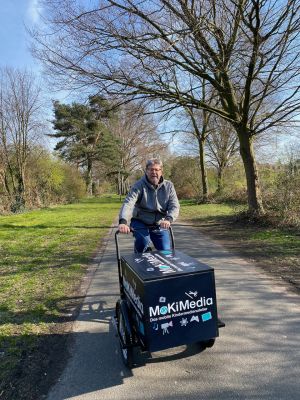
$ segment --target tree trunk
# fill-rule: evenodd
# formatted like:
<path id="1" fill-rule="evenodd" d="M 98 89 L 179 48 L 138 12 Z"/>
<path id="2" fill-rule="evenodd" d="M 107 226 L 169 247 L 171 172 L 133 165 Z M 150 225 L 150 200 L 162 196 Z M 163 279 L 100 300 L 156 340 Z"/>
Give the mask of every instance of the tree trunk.
<path id="1" fill-rule="evenodd" d="M 124 176 L 122 173 L 121 178 L 121 193 L 119 194 L 124 195 L 125 191 L 124 182 Z"/>
<path id="2" fill-rule="evenodd" d="M 8 179 L 7 176 L 6 171 L 2 171 L 0 175 L 2 184 L 7 196 L 10 197 L 11 197 L 11 191 L 9 185 Z"/>
<path id="3" fill-rule="evenodd" d="M 264 214 L 264 210 L 262 201 L 262 197 L 259 182 L 258 172 L 254 153 L 253 144 L 253 137 L 251 137 L 249 132 L 247 129 L 239 128 L 237 131 L 239 137 L 240 143 L 240 153 L 243 163 L 245 171 L 247 186 L 248 210 L 250 214 L 255 215 L 260 215 Z"/>
<path id="4" fill-rule="evenodd" d="M 199 147 L 199 151 L 200 167 L 201 175 L 202 191 L 203 191 L 202 198 L 202 202 L 207 204 L 208 200 L 209 190 L 208 184 L 207 171 L 206 172 L 205 157 L 204 148 L 205 142 L 205 138 L 197 137 L 198 139 Z"/>
<path id="5" fill-rule="evenodd" d="M 125 183 L 125 194 L 127 194 L 128 193 L 130 188 L 128 178 L 126 178 Z"/>
<path id="6" fill-rule="evenodd" d="M 88 196 L 92 196 L 93 194 L 92 176 L 92 160 L 90 159 L 88 159 L 87 164 L 86 182 L 86 191 Z"/>
<path id="7" fill-rule="evenodd" d="M 14 194 L 14 200 L 11 205 L 11 212 L 16 213 L 24 210 L 25 204 L 25 200 L 24 196 L 25 192 L 25 188 L 24 177 L 22 173 L 19 173 L 16 178 L 17 182 L 17 186 L 16 190 Z"/>
<path id="8" fill-rule="evenodd" d="M 118 171 L 117 180 L 117 192 L 120 197 L 122 195 L 121 182 L 121 173 L 122 172 Z"/>
<path id="9" fill-rule="evenodd" d="M 121 176 L 121 193 L 119 194 L 124 195 L 126 195 L 128 193 L 129 189 L 128 177 L 123 174 Z"/>
<path id="10" fill-rule="evenodd" d="M 221 194 L 223 192 L 224 184 L 223 180 L 224 176 L 224 168 L 222 164 L 221 163 L 218 167 L 217 172 L 217 194 Z"/>

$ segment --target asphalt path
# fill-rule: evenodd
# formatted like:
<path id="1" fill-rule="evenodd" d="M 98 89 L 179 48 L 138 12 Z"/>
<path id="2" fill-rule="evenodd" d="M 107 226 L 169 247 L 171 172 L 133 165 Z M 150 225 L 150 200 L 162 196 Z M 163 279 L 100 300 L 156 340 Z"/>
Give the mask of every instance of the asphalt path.
<path id="1" fill-rule="evenodd" d="M 208 264 L 215 269 L 215 273 L 219 316 L 225 321 L 226 327 L 222 328 L 214 346 L 203 351 L 197 345 L 183 346 L 154 353 L 151 356 L 136 354 L 137 365 L 131 371 L 122 365 L 118 342 L 112 322 L 115 304 L 119 296 L 116 256 L 113 231 L 109 236 L 104 254 L 95 259 L 94 264 L 95 268 L 80 315 L 74 326 L 73 334 L 75 338 L 71 357 L 61 377 L 48 394 L 47 400 L 61 400 L 65 399 L 82 400 L 123 400 L 147 399 L 164 400 L 196 400 L 273 399 L 300 400 L 300 305 L 299 296 L 291 292 L 281 281 L 271 278 L 253 264 L 233 255 L 218 244 L 200 233 L 198 228 L 179 224 L 174 226 L 177 249 Z M 131 236 L 121 235 L 121 252 L 126 253 L 131 252 L 132 242 Z"/>

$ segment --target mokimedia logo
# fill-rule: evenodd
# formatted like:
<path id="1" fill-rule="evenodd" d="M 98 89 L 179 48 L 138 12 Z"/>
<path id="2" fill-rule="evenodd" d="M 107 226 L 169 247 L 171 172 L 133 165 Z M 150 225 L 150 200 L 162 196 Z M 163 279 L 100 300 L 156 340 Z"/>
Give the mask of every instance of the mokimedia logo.
<path id="1" fill-rule="evenodd" d="M 192 301 L 188 299 L 183 301 L 178 301 L 170 303 L 167 304 L 162 306 L 158 305 L 157 305 L 153 307 L 149 307 L 149 316 L 152 317 L 158 316 L 175 313 L 184 311 L 193 310 L 204 307 L 208 306 L 213 305 L 213 298 L 200 297 L 200 298 L 196 300 L 192 300 Z"/>

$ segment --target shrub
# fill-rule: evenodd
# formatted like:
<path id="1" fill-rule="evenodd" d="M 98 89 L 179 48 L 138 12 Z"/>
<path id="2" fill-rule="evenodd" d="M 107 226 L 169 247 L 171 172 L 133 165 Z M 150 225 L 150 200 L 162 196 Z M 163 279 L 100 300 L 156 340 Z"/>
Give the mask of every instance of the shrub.
<path id="1" fill-rule="evenodd" d="M 32 155 L 29 166 L 28 165 L 26 196 L 26 203 L 28 207 L 44 207 L 53 204 L 70 202 L 77 200 L 85 195 L 85 185 L 80 173 L 75 167 L 65 163 L 62 161 L 53 157 L 45 149 Z"/>
<path id="2" fill-rule="evenodd" d="M 86 190 L 85 182 L 82 178 L 80 173 L 73 167 L 69 165 L 65 164 L 62 167 L 64 174 L 63 180 L 60 186 L 59 190 L 59 194 L 62 199 L 67 202 L 73 202 L 85 196 Z"/>
<path id="3" fill-rule="evenodd" d="M 273 204 L 277 209 L 280 215 L 284 222 L 288 224 L 300 226 L 300 161 L 294 162 L 291 160 L 287 165 L 282 168 L 276 180 L 276 188 L 273 194 L 274 196 L 274 200 Z"/>
<path id="4" fill-rule="evenodd" d="M 177 194 L 179 198 L 183 199 L 199 198 L 201 193 L 200 184 L 200 172 L 198 164 L 196 158 L 186 157 L 178 157 L 173 161 L 170 173 L 170 178 L 174 184 L 176 189 Z"/>

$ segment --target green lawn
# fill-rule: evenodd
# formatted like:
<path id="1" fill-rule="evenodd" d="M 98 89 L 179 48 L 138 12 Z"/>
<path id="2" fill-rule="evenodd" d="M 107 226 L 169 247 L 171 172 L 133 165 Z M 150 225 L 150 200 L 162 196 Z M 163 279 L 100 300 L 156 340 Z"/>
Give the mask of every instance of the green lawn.
<path id="1" fill-rule="evenodd" d="M 197 204 L 192 200 L 180 200 L 181 207 L 180 212 L 180 218 L 188 221 L 189 220 L 195 222 L 204 221 L 208 221 L 212 219 L 223 217 L 233 216 L 238 212 L 245 210 L 245 206 L 241 205 L 219 204 Z"/>
<path id="2" fill-rule="evenodd" d="M 198 205 L 191 201 L 181 201 L 181 208 L 180 217 L 190 223 L 201 227 L 202 232 L 206 233 L 213 238 L 221 241 L 231 249 L 243 256 L 257 262 L 265 270 L 278 277 L 290 283 L 300 291 L 300 240 L 299 229 L 291 229 L 261 224 L 251 224 L 237 218 L 237 213 L 245 211 L 246 206 L 241 206 L 222 204 L 203 204 Z"/>
<path id="3" fill-rule="evenodd" d="M 236 217 L 237 213 L 245 210 L 246 206 L 239 206 L 224 204 L 202 204 L 198 205 L 191 201 L 181 201 L 181 208 L 180 217 L 189 222 L 202 225 L 202 228 L 209 226 L 211 222 L 216 224 L 211 231 L 212 236 L 220 230 L 224 232 L 228 229 L 227 236 L 233 239 L 241 241 L 248 246 L 251 253 L 255 252 L 255 246 L 260 246 L 263 253 L 266 253 L 266 247 L 269 251 L 267 255 L 271 257 L 273 253 L 279 254 L 283 257 L 288 256 L 298 256 L 300 251 L 299 234 L 296 230 L 286 230 L 282 228 L 251 224 L 235 223 L 233 221 Z"/>
<path id="4" fill-rule="evenodd" d="M 28 354 L 36 345 L 36 340 L 41 335 L 47 335 L 51 330 L 54 323 L 63 320 L 68 304 L 68 299 L 72 296 L 86 270 L 86 266 L 105 235 L 116 216 L 120 207 L 120 201 L 115 197 L 107 197 L 100 199 L 89 199 L 83 200 L 77 204 L 58 206 L 17 215 L 5 216 L 0 216 L 0 359 L 1 365 L 0 382 L 5 382 L 11 372 L 18 363 L 25 350 Z"/>

